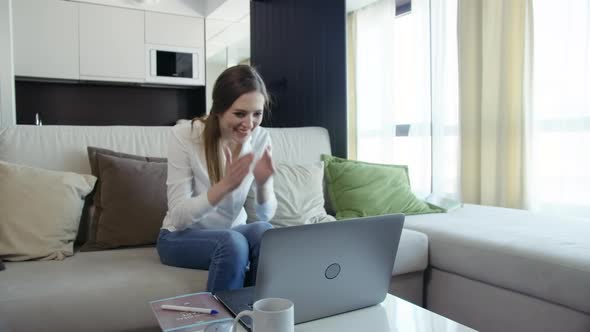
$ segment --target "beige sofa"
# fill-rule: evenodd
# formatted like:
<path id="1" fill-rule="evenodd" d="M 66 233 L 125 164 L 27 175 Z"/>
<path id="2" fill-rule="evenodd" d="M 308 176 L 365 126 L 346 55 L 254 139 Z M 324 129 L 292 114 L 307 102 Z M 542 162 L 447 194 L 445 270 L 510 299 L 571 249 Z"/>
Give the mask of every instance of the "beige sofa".
<path id="1" fill-rule="evenodd" d="M 157 323 L 147 303 L 151 300 L 205 290 L 207 271 L 178 268 L 162 265 L 154 247 L 143 248 L 121 249 L 90 252 L 78 252 L 62 261 L 44 261 L 6 262 L 6 270 L 0 272 L 0 331 L 158 331 Z M 94 146 L 144 156 L 166 156 L 166 142 L 170 127 L 118 127 L 19 126 L 0 130 L 0 160 L 48 169 L 90 174 L 86 146 Z M 404 229 L 392 277 L 391 292 L 420 305 L 423 297 L 423 277 L 428 261 L 428 239 L 423 233 Z M 276 162 L 305 164 L 319 161 L 321 153 L 330 153 L 329 139 L 325 128 L 270 129 L 273 143 L 273 156 Z"/>
<path id="2" fill-rule="evenodd" d="M 425 285 L 425 304 L 428 309 L 481 331 L 590 331 L 590 220 L 561 217 L 551 217 L 520 210 L 466 204 L 464 207 L 446 214 L 407 216 L 404 227 L 426 233 L 429 240 L 429 263 L 428 276 Z"/>
<path id="3" fill-rule="evenodd" d="M 411 216 L 407 217 L 392 277 L 391 292 L 480 331 L 590 331 L 590 220 L 541 216 L 524 211 L 472 205 L 466 206 L 450 213 Z M 147 304 L 151 300 L 205 289 L 207 272 L 169 267 L 160 264 L 154 247 L 79 253 L 62 261 L 6 263 L 6 271 L 0 271 L 0 330 L 19 331 L 130 331 L 159 330 Z M 0 159 L 44 168 L 90 173 L 85 147 L 91 145 L 139 155 L 166 156 L 166 135 L 170 128 L 140 127 L 44 127 L 21 126 L 0 131 Z M 320 153 L 330 153 L 327 131 L 320 128 L 295 128 L 291 129 L 271 129 L 274 157 L 278 162 L 309 163 L 319 160 Z"/>

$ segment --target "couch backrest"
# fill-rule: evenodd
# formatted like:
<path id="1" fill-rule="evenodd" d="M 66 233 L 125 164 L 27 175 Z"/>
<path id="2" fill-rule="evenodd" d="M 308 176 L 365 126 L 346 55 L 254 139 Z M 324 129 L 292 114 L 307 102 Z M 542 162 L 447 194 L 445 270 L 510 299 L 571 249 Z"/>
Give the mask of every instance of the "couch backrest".
<path id="1" fill-rule="evenodd" d="M 171 127 L 111 126 L 43 126 L 20 125 L 12 127 L 0 129 L 0 160 L 48 169 L 90 174 L 90 170 L 86 148 L 90 146 L 102 147 L 120 152 L 146 156 L 163 157 L 167 156 L 167 140 Z M 275 161 L 304 164 L 319 161 L 321 153 L 330 154 L 330 148 L 329 137 L 326 129 L 318 127 L 302 127 L 300 128 L 269 128 L 273 145 L 272 153 Z"/>
<path id="2" fill-rule="evenodd" d="M 269 128 L 273 147 L 272 148 L 273 161 L 294 164 L 307 164 L 319 161 L 321 160 L 321 154 L 331 154 L 330 141 L 328 132 L 325 128 L 317 127 L 301 127 L 297 128 Z"/>

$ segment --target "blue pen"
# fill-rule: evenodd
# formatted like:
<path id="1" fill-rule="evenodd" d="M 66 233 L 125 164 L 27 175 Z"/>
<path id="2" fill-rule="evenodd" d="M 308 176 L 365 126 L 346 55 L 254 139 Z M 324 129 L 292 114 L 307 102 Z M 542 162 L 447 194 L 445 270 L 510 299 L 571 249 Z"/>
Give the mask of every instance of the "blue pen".
<path id="1" fill-rule="evenodd" d="M 218 313 L 218 311 L 214 309 L 201 308 L 195 307 L 182 306 L 172 305 L 162 305 L 161 308 L 167 310 L 181 311 L 188 312 L 202 313 L 214 315 Z"/>

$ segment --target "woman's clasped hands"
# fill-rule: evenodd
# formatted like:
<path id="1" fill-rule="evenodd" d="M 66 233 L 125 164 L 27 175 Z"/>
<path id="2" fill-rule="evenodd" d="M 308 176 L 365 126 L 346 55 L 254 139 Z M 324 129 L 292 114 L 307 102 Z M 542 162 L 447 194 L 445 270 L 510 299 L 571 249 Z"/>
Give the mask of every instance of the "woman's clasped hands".
<path id="1" fill-rule="evenodd" d="M 237 188 L 248 174 L 250 170 L 251 165 L 254 161 L 254 153 L 248 153 L 235 160 L 229 147 L 225 146 L 223 149 L 226 160 L 225 170 L 225 174 L 221 180 L 227 187 L 231 191 Z M 253 173 L 257 186 L 263 186 L 274 172 L 274 167 L 270 151 L 270 147 L 267 147 L 261 157 L 256 162 L 253 169 Z"/>

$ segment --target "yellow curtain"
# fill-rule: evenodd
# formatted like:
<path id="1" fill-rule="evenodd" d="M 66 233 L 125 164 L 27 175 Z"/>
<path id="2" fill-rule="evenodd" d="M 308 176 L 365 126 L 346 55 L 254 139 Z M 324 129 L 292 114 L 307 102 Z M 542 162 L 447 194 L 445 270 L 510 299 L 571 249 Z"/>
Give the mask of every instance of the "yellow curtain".
<path id="1" fill-rule="evenodd" d="M 458 4 L 459 84 L 461 141 L 461 183 L 462 201 L 469 203 L 517 208 L 522 208 L 524 199 L 525 145 L 525 109 L 528 96 L 529 73 L 528 48 L 531 39 L 529 33 L 531 0 L 460 0 Z"/>

